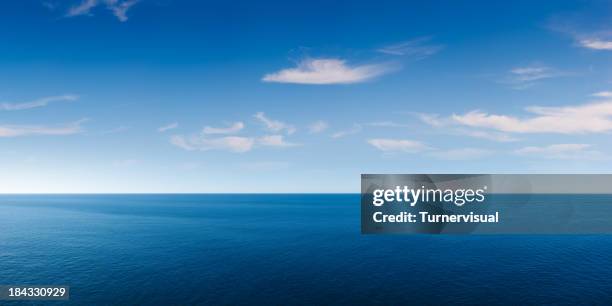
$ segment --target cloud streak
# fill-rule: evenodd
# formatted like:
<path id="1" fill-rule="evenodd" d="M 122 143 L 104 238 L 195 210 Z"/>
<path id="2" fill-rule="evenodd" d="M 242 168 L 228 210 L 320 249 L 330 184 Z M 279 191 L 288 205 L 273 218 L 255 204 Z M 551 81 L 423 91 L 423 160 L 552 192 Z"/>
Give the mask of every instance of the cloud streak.
<path id="1" fill-rule="evenodd" d="M 69 135 L 77 134 L 82 132 L 81 124 L 89 120 L 87 119 L 82 119 L 71 123 L 55 126 L 31 125 L 0 125 L 0 137 L 14 137 L 25 136 L 48 135 L 56 136 Z"/>
<path id="2" fill-rule="evenodd" d="M 186 137 L 181 135 L 173 135 L 170 140 L 170 143 L 176 146 L 189 151 L 196 151 L 223 150 L 238 153 L 242 153 L 250 151 L 253 147 L 255 142 L 253 138 L 246 137 L 230 136 L 215 138 L 207 138 L 200 135 L 195 135 L 190 137 Z"/>
<path id="3" fill-rule="evenodd" d="M 298 63 L 297 67 L 284 69 L 274 73 L 266 74 L 261 81 L 268 82 L 302 84 L 316 85 L 339 84 L 348 84 L 359 83 L 371 80 L 394 70 L 393 64 L 385 63 L 381 63 L 357 65 L 349 65 L 346 60 L 333 58 L 322 58 L 318 59 L 306 59 Z"/>
<path id="4" fill-rule="evenodd" d="M 263 146 L 282 147 L 290 147 L 297 146 L 300 144 L 288 142 L 285 140 L 283 135 L 266 135 L 268 136 L 264 136 L 257 139 L 257 143 Z"/>
<path id="5" fill-rule="evenodd" d="M 214 127 L 208 126 L 204 127 L 203 132 L 205 134 L 233 134 L 238 132 L 242 130 L 245 126 L 243 122 L 236 122 L 227 127 Z"/>
<path id="6" fill-rule="evenodd" d="M 336 132 L 331 135 L 332 138 L 340 138 L 351 135 L 361 132 L 362 128 L 363 127 L 359 124 L 354 124 L 353 127 L 347 130 L 344 130 Z"/>
<path id="7" fill-rule="evenodd" d="M 162 133 L 167 131 L 170 130 L 178 128 L 179 124 L 176 122 L 174 122 L 158 128 L 158 132 Z"/>
<path id="8" fill-rule="evenodd" d="M 0 110 L 5 111 L 14 111 L 30 109 L 42 107 L 49 105 L 50 103 L 66 101 L 75 101 L 79 98 L 77 95 L 67 94 L 68 95 L 54 96 L 46 97 L 31 101 L 27 102 L 20 102 L 16 103 L 8 102 L 0 102 Z"/>
<path id="9" fill-rule="evenodd" d="M 606 40 L 598 38 L 591 38 L 587 39 L 583 39 L 579 41 L 579 45 L 585 48 L 596 50 L 612 51 L 612 40 Z"/>
<path id="10" fill-rule="evenodd" d="M 538 81 L 554 78 L 566 76 L 569 74 L 550 67 L 542 65 L 531 65 L 527 66 L 517 67 L 510 70 L 505 80 L 501 82 L 511 85 L 515 89 L 526 89 L 533 86 Z"/>
<path id="11" fill-rule="evenodd" d="M 421 152 L 428 149 L 428 146 L 420 142 L 411 140 L 401 139 L 376 138 L 367 140 L 367 143 L 371 145 L 377 149 L 381 151 L 389 153 L 393 152 L 416 153 Z"/>
<path id="12" fill-rule="evenodd" d="M 308 128 L 309 132 L 312 134 L 320 133 L 328 129 L 329 127 L 328 123 L 324 122 L 326 121 L 318 120 L 320 121 L 313 122 Z"/>
<path id="13" fill-rule="evenodd" d="M 612 101 L 606 101 L 574 106 L 552 107 L 531 106 L 525 110 L 530 113 L 531 117 L 522 118 L 506 115 L 489 114 L 483 111 L 477 110 L 461 115 L 452 115 L 452 120 L 458 124 L 475 128 L 484 128 L 511 133 L 547 133 L 570 134 L 602 133 L 612 130 Z"/>
<path id="14" fill-rule="evenodd" d="M 445 47 L 442 45 L 436 45 L 428 44 L 429 41 L 431 41 L 431 37 L 422 37 L 390 45 L 377 49 L 378 52 L 389 55 L 398 56 L 407 56 L 417 60 L 425 58 L 435 54 L 442 50 Z"/>
<path id="15" fill-rule="evenodd" d="M 257 112 L 253 117 L 262 123 L 266 128 L 268 130 L 272 132 L 280 132 L 284 131 L 288 134 L 292 134 L 296 131 L 295 127 L 291 125 L 281 121 L 270 119 L 270 118 L 266 116 L 264 112 Z"/>
<path id="16" fill-rule="evenodd" d="M 65 15 L 67 17 L 72 17 L 86 15 L 90 15 L 92 10 L 101 5 L 105 6 L 120 22 L 126 22 L 128 19 L 127 13 L 129 9 L 139 2 L 138 0 L 126 0 L 122 1 L 118 0 L 83 0 L 82 2 L 69 8 Z"/>

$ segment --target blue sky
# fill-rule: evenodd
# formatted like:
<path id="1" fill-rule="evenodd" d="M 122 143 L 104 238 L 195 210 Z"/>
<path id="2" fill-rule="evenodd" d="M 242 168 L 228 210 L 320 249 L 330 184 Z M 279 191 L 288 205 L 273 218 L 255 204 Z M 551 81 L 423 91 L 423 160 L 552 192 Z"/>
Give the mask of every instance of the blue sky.
<path id="1" fill-rule="evenodd" d="M 457 2 L 453 1 L 337 1 L 224 1 L 112 0 L 36 1 L 4 1 L 0 6 L 0 137 L 0 192 L 358 192 L 360 173 L 609 173 L 612 169 L 612 5 L 603 1 L 514 1 L 505 3 L 486 1 Z"/>

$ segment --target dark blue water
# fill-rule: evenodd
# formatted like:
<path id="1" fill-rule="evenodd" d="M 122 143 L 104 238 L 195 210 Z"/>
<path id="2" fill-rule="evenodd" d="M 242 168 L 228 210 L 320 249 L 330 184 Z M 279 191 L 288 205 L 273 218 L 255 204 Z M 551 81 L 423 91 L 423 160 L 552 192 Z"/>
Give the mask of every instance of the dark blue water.
<path id="1" fill-rule="evenodd" d="M 278 305 L 299 304 L 401 304 L 423 305 L 449 303 L 530 305 L 553 304 L 612 304 L 612 235 L 533 236 L 360 235 L 359 195 L 350 195 L 156 195 L 0 196 L 0 284 L 66 284 L 72 287 L 70 303 L 83 305 L 112 304 L 130 305 L 245 304 L 261 303 Z"/>

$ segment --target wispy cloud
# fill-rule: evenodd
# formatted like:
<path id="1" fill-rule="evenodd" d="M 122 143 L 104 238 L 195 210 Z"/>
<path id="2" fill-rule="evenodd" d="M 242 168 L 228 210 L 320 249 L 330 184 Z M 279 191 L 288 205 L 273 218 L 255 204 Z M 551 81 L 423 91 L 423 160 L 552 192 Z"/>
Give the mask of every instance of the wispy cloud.
<path id="1" fill-rule="evenodd" d="M 592 96 L 602 98 L 612 98 L 612 91 L 600 91 L 602 92 L 593 93 Z"/>
<path id="2" fill-rule="evenodd" d="M 177 135 L 173 135 L 170 139 L 171 144 L 186 150 L 193 151 L 223 150 L 232 152 L 241 153 L 250 151 L 256 147 L 276 147 L 280 148 L 298 146 L 302 144 L 287 141 L 284 134 L 289 135 L 293 134 L 297 130 L 293 126 L 284 122 L 272 119 L 268 117 L 263 112 L 259 112 L 252 116 L 264 125 L 266 130 L 275 133 L 271 135 L 241 137 L 235 136 L 215 137 L 215 135 L 224 135 L 237 133 L 245 128 L 245 124 L 240 121 L 232 123 L 225 127 L 214 127 L 208 126 L 204 127 L 200 133 L 189 136 Z"/>
<path id="3" fill-rule="evenodd" d="M 587 144 L 552 144 L 554 145 L 542 146 L 529 146 L 514 151 L 517 155 L 530 156 L 548 159 L 548 158 L 559 159 L 578 159 L 582 160 L 589 159 L 603 159 L 607 157 L 602 152 L 591 149 L 591 145 Z"/>
<path id="4" fill-rule="evenodd" d="M 478 110 L 472 111 L 462 115 L 451 115 L 452 120 L 458 124 L 476 128 L 486 128 L 509 133 L 552 133 L 571 134 L 600 133 L 612 130 L 612 101 L 606 101 L 574 106 L 550 107 L 533 106 L 525 109 L 533 116 L 525 118 L 521 118 L 513 116 L 491 114 Z"/>
<path id="5" fill-rule="evenodd" d="M 598 51 L 612 51 L 612 31 L 609 26 L 609 14 L 597 15 L 590 15 L 586 18 L 580 14 L 573 14 L 571 15 L 563 14 L 552 17 L 548 24 L 548 28 L 554 31 L 562 33 L 573 38 L 576 46 L 587 49 Z M 601 12 L 609 11 L 609 7 L 604 7 Z"/>
<path id="6" fill-rule="evenodd" d="M 378 138 L 367 140 L 367 143 L 371 145 L 377 149 L 381 151 L 389 153 L 393 152 L 416 153 L 421 152 L 428 149 L 429 147 L 422 143 L 417 141 L 412 140 L 400 139 L 395 139 Z"/>
<path id="7" fill-rule="evenodd" d="M 406 56 L 410 57 L 414 59 L 422 59 L 435 54 L 445 47 L 442 45 L 429 44 L 431 40 L 431 37 L 422 37 L 390 45 L 377 49 L 378 52 L 383 53 L 388 55 L 401 56 Z"/>
<path id="8" fill-rule="evenodd" d="M 158 132 L 162 133 L 167 131 L 170 130 L 178 128 L 179 124 L 177 122 L 173 122 L 166 125 L 162 126 L 158 128 Z"/>
<path id="9" fill-rule="evenodd" d="M 266 135 L 268 136 L 263 136 L 257 139 L 257 143 L 264 146 L 281 147 L 289 147 L 298 146 L 299 144 L 286 141 L 283 135 Z"/>
<path id="10" fill-rule="evenodd" d="M 0 125 L 0 137 L 14 137 L 23 136 L 46 135 L 52 135 L 56 136 L 77 134 L 82 132 L 81 125 L 89 119 L 82 119 L 71 123 L 55 126 L 31 125 Z"/>
<path id="11" fill-rule="evenodd" d="M 350 135 L 356 134 L 358 133 L 362 130 L 362 126 L 359 124 L 355 124 L 349 129 L 336 132 L 331 135 L 332 138 L 341 138 Z"/>
<path id="12" fill-rule="evenodd" d="M 238 132 L 242 130 L 245 126 L 243 122 L 236 122 L 227 127 L 214 127 L 208 126 L 204 127 L 203 132 L 205 134 L 233 134 Z"/>
<path id="13" fill-rule="evenodd" d="M 318 121 L 316 121 L 309 125 L 308 130 L 309 128 L 309 132 L 313 134 L 320 133 L 328 129 L 329 126 L 327 122 L 320 120 Z"/>
<path id="14" fill-rule="evenodd" d="M 506 133 L 495 132 L 491 131 L 474 130 L 464 129 L 455 129 L 450 132 L 460 135 L 489 140 L 499 142 L 514 142 L 519 140 L 519 139 Z"/>
<path id="15" fill-rule="evenodd" d="M 468 129 L 462 127 L 458 127 L 456 122 L 451 118 L 443 118 L 436 114 L 414 113 L 422 122 L 435 128 L 442 130 L 446 133 L 454 135 L 458 135 L 490 140 L 498 142 L 510 142 L 517 141 L 518 139 L 506 133 L 491 131 Z"/>
<path id="16" fill-rule="evenodd" d="M 102 5 L 112 12 L 112 13 L 119 21 L 124 22 L 128 20 L 127 11 L 139 1 L 137 0 L 126 0 L 122 1 L 118 0 L 84 0 L 80 2 L 80 3 L 69 8 L 65 16 L 68 17 L 72 17 L 84 15 L 90 15 L 92 10 L 98 6 Z"/>
<path id="17" fill-rule="evenodd" d="M 254 147 L 255 139 L 248 137 L 243 137 L 231 136 L 216 138 L 207 138 L 200 135 L 195 135 L 190 137 L 186 137 L 181 135 L 173 135 L 170 140 L 171 144 L 186 150 L 191 151 L 197 150 L 201 151 L 218 150 L 223 150 L 238 153 L 242 153 L 250 151 Z"/>
<path id="18" fill-rule="evenodd" d="M 587 38 L 589 39 L 585 39 L 579 40 L 579 43 L 582 47 L 594 50 L 601 50 L 612 51 L 612 39 L 610 40 L 606 40 L 598 38 Z"/>
<path id="19" fill-rule="evenodd" d="M 170 139 L 170 143 L 176 146 L 189 151 L 198 151 L 221 150 L 239 153 L 244 153 L 252 150 L 254 147 L 259 146 L 276 147 L 281 148 L 299 146 L 300 144 L 289 142 L 286 141 L 283 135 L 268 135 L 260 137 L 249 137 L 229 136 L 213 138 L 207 137 L 203 135 L 193 135 L 189 137 L 186 137 L 182 135 L 173 135 Z"/>
<path id="20" fill-rule="evenodd" d="M 128 20 L 127 13 L 128 10 L 138 2 L 138 0 L 128 0 L 120 2 L 119 0 L 106 0 L 108 8 L 112 11 L 113 15 L 118 18 L 119 21 L 124 22 Z"/>
<path id="21" fill-rule="evenodd" d="M 264 112 L 259 112 L 254 115 L 254 118 L 263 123 L 267 130 L 271 131 L 272 132 L 280 132 L 284 131 L 288 134 L 292 134 L 296 131 L 295 127 L 289 124 L 285 123 L 281 121 L 271 119 L 266 116 Z"/>
<path id="22" fill-rule="evenodd" d="M 535 65 L 523 66 L 514 68 L 509 71 L 507 77 L 501 82 L 511 85 L 515 89 L 525 89 L 531 87 L 536 84 L 536 82 L 541 80 L 555 78 L 559 77 L 568 76 L 569 74 L 554 68 L 537 64 L 533 64 Z"/>
<path id="23" fill-rule="evenodd" d="M 68 101 L 74 101 L 80 98 L 76 95 L 68 94 L 67 95 L 55 96 L 46 97 L 31 101 L 25 102 L 0 102 L 0 110 L 7 111 L 13 111 L 29 109 L 42 107 L 46 106 L 51 103 L 55 102 Z"/>
<path id="24" fill-rule="evenodd" d="M 392 71 L 396 68 L 391 63 L 380 63 L 356 65 L 349 65 L 345 59 L 325 58 L 313 59 L 309 58 L 303 60 L 297 64 L 297 67 L 284 69 L 273 73 L 267 74 L 261 79 L 265 82 L 289 83 L 300 84 L 322 85 L 329 84 L 347 84 L 364 82 L 375 78 Z"/>
<path id="25" fill-rule="evenodd" d="M 92 9 L 98 5 L 100 1 L 98 0 L 84 0 L 78 4 L 71 7 L 70 8 L 66 14 L 67 17 L 71 17 L 75 16 L 86 15 L 90 13 L 91 9 Z"/>

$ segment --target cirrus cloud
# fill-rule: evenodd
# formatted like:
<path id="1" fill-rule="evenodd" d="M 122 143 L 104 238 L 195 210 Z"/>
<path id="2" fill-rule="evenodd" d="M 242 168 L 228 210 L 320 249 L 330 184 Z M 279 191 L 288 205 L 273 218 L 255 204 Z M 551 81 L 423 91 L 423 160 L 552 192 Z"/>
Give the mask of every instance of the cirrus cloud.
<path id="1" fill-rule="evenodd" d="M 585 48 L 591 49 L 594 50 L 602 50 L 611 51 L 612 49 L 612 40 L 606 40 L 598 38 L 589 38 L 587 39 L 583 39 L 579 41 L 579 45 Z"/>
<path id="2" fill-rule="evenodd" d="M 515 116 L 491 114 L 479 110 L 475 110 L 462 115 L 452 115 L 452 120 L 459 124 L 475 128 L 488 128 L 504 132 L 513 133 L 549 133 L 572 134 L 598 133 L 607 132 L 612 130 L 612 101 L 605 101 L 573 106 L 551 107 L 532 106 L 525 109 L 533 116 L 521 118 Z"/>
<path id="3" fill-rule="evenodd" d="M 348 84 L 364 82 L 370 80 L 392 71 L 396 68 L 388 63 L 381 63 L 357 65 L 349 65 L 346 60 L 333 58 L 321 58 L 319 59 L 306 59 L 299 62 L 295 68 L 289 68 L 265 75 L 261 80 L 265 82 L 287 83 L 316 85 L 335 84 Z"/>
<path id="4" fill-rule="evenodd" d="M 264 112 L 257 112 L 253 117 L 262 123 L 263 123 L 267 130 L 274 132 L 280 132 L 284 130 L 287 134 L 292 134 L 296 131 L 295 127 L 291 125 L 281 121 L 271 119 L 266 116 Z"/>
<path id="5" fill-rule="evenodd" d="M 139 0 L 126 0 L 122 1 L 118 0 L 84 0 L 80 2 L 80 3 L 69 8 L 65 15 L 67 17 L 72 17 L 84 15 L 90 15 L 92 10 L 98 6 L 102 5 L 106 6 L 119 21 L 124 22 L 128 20 L 127 11 L 133 6 L 139 2 Z"/>
<path id="6" fill-rule="evenodd" d="M 283 147 L 290 147 L 300 145 L 296 143 L 288 142 L 285 140 L 283 135 L 266 135 L 268 136 L 264 136 L 257 139 L 257 143 L 264 146 Z"/>
<path id="7" fill-rule="evenodd" d="M 32 101 L 24 102 L 0 102 L 0 110 L 7 111 L 15 111 L 36 108 L 47 106 L 49 104 L 55 102 L 70 101 L 74 101 L 80 98 L 76 95 L 70 94 L 66 94 L 66 95 L 45 97 L 37 99 Z"/>
<path id="8" fill-rule="evenodd" d="M 426 150 L 430 147 L 420 142 L 412 140 L 400 139 L 377 138 L 367 140 L 368 143 L 377 149 L 384 152 L 394 152 L 417 153 Z"/>
<path id="9" fill-rule="evenodd" d="M 167 131 L 170 130 L 178 128 L 179 125 L 178 122 L 174 122 L 158 128 L 158 132 L 162 133 Z"/>
<path id="10" fill-rule="evenodd" d="M 89 120 L 85 118 L 80 120 L 66 124 L 62 125 L 55 126 L 33 125 L 0 125 L 0 137 L 14 137 L 23 136 L 46 135 L 58 136 L 67 135 L 71 135 L 81 133 L 82 129 L 81 124 Z"/>
<path id="11" fill-rule="evenodd" d="M 173 135 L 170 139 L 171 144 L 186 150 L 191 151 L 200 150 L 198 151 L 220 150 L 224 150 L 236 153 L 242 153 L 250 151 L 252 149 L 255 142 L 253 138 L 245 137 L 230 136 L 217 138 L 207 138 L 200 135 L 195 135 L 190 137 L 186 137 L 181 135 Z"/>
<path id="12" fill-rule="evenodd" d="M 238 132 L 242 130 L 245 126 L 243 122 L 236 122 L 227 127 L 214 127 L 208 126 L 204 127 L 203 132 L 205 134 L 233 134 Z"/>

